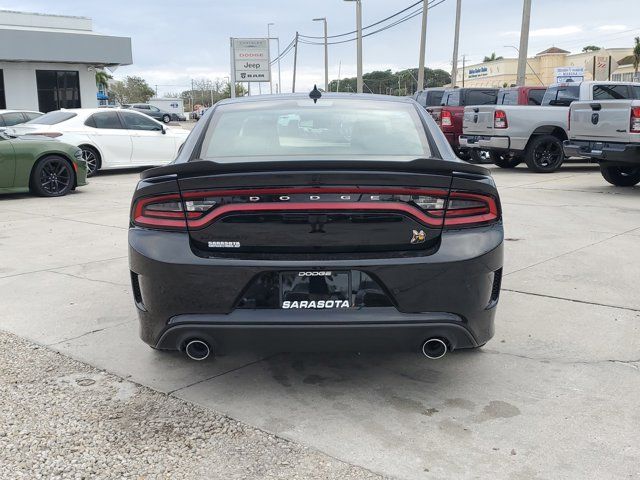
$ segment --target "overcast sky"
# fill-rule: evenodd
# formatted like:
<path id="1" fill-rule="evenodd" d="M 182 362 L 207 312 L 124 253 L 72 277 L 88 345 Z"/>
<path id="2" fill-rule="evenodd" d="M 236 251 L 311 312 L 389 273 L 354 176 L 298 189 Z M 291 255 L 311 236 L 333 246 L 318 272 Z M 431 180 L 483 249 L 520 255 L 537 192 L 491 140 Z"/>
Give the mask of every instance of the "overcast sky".
<path id="1" fill-rule="evenodd" d="M 279 36 L 282 49 L 293 39 L 296 30 L 305 35 L 322 35 L 322 24 L 311 20 L 315 17 L 328 17 L 330 35 L 348 32 L 355 28 L 355 4 L 339 0 L 172 0 L 110 0 L 106 2 L 89 0 L 0 0 L 0 8 L 5 9 L 92 17 L 95 32 L 132 37 L 134 64 L 117 70 L 114 76 L 140 75 L 153 86 L 157 85 L 160 94 L 188 89 L 192 78 L 222 78 L 229 75 L 229 37 L 266 37 L 267 22 L 275 22 L 271 36 Z M 529 56 L 552 45 L 576 52 L 589 43 L 607 47 L 631 47 L 635 36 L 640 35 L 640 0 L 533 0 Z M 485 55 L 515 56 L 517 51 L 504 45 L 518 45 L 522 10 L 522 0 L 463 0 L 459 54 L 466 54 L 468 63 L 480 62 Z M 398 70 L 417 66 L 420 28 L 419 16 L 396 27 L 364 39 L 364 70 L 383 69 Z M 455 0 L 446 0 L 429 11 L 427 38 L 426 66 L 450 70 L 455 16 Z M 298 86 L 301 91 L 323 82 L 323 50 L 321 46 L 300 45 Z M 342 45 L 332 45 L 329 49 L 329 79 L 337 78 L 341 61 L 341 76 L 355 76 L 355 42 Z M 416 0 L 362 0 L 363 25 L 368 25 L 412 4 Z M 283 91 L 291 88 L 293 54 L 281 60 Z"/>

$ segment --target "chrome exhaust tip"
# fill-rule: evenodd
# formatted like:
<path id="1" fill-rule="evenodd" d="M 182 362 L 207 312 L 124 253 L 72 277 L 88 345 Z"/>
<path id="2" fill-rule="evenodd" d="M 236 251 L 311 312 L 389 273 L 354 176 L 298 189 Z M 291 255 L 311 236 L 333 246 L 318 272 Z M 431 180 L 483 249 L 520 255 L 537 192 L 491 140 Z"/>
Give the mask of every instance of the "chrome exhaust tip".
<path id="1" fill-rule="evenodd" d="M 432 360 L 439 359 L 445 356 L 448 351 L 447 343 L 443 339 L 437 338 L 432 338 L 425 341 L 422 346 L 422 352 L 424 356 Z"/>
<path id="2" fill-rule="evenodd" d="M 200 361 L 204 360 L 210 356 L 211 350 L 208 344 L 201 340 L 195 339 L 188 342 L 185 347 L 185 353 L 190 360 Z"/>

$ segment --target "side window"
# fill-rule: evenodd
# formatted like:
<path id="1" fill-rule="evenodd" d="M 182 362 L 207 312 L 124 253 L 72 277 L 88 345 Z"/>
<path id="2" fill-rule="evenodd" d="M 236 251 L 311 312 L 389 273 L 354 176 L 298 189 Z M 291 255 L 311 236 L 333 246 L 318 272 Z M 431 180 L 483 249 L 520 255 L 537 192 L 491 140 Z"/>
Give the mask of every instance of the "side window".
<path id="1" fill-rule="evenodd" d="M 544 97 L 545 91 L 544 89 L 534 89 L 529 91 L 528 96 L 528 104 L 531 105 L 541 105 L 543 97 Z"/>
<path id="2" fill-rule="evenodd" d="M 640 86 L 634 85 L 633 87 L 632 85 L 633 94 L 633 98 L 636 99 L 640 99 Z"/>
<path id="3" fill-rule="evenodd" d="M 41 114 L 40 113 L 30 112 L 24 112 L 24 114 L 26 117 L 28 121 L 32 120 L 41 116 Z"/>
<path id="4" fill-rule="evenodd" d="M 0 115 L 0 127 L 5 126 L 4 119 L 3 120 L 3 115 Z"/>
<path id="5" fill-rule="evenodd" d="M 119 118 L 116 112 L 100 112 L 92 115 L 85 123 L 85 125 L 100 129 L 121 129 L 123 128 Z"/>
<path id="6" fill-rule="evenodd" d="M 518 91 L 505 91 L 503 92 L 499 92 L 497 100 L 497 104 L 512 105 L 516 105 L 518 102 Z"/>
<path id="7" fill-rule="evenodd" d="M 141 104 L 139 105 L 135 105 L 134 108 L 142 110 L 150 110 L 150 109 L 149 105 Z"/>
<path id="8" fill-rule="evenodd" d="M 153 106 L 149 106 L 149 109 L 154 112 L 158 112 L 160 111 L 157 107 Z"/>
<path id="9" fill-rule="evenodd" d="M 594 85 L 593 90 L 593 100 L 624 99 L 630 98 L 630 93 L 627 85 Z"/>
<path id="10" fill-rule="evenodd" d="M 4 122 L 6 126 L 11 126 L 19 124 L 24 123 L 26 120 L 22 113 L 20 112 L 15 112 L 11 113 L 7 113 L 3 115 L 4 119 Z"/>
<path id="11" fill-rule="evenodd" d="M 442 91 L 434 91 L 428 93 L 427 104 L 427 106 L 433 106 L 440 105 L 442 99 L 443 93 Z"/>
<path id="12" fill-rule="evenodd" d="M 123 112 L 119 112 L 124 122 L 126 128 L 131 130 L 158 131 L 162 129 L 162 126 L 157 123 L 153 120 L 146 116 L 142 115 L 138 115 L 131 113 Z"/>
<path id="13" fill-rule="evenodd" d="M 426 106 L 426 104 L 427 94 L 423 92 L 417 95 L 416 101 L 422 106 Z"/>

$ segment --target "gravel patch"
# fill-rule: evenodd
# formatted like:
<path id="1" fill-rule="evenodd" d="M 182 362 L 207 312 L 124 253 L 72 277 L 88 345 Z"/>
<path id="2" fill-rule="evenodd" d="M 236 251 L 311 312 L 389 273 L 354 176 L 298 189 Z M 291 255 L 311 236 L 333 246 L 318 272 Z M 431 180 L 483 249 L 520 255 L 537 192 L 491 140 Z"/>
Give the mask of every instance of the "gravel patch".
<path id="1" fill-rule="evenodd" d="M 77 479 L 128 478 L 140 479 L 171 478 L 250 479 L 360 479 L 383 478 L 364 469 L 350 465 L 292 442 L 277 437 L 185 401 L 159 393 L 88 366 L 4 332 L 0 332 L 0 479 Z"/>

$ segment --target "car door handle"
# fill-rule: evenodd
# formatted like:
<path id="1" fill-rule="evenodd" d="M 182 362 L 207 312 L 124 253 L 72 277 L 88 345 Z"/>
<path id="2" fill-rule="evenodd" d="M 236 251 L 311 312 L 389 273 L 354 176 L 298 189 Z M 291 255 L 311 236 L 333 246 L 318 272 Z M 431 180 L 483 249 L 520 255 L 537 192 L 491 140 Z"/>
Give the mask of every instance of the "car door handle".
<path id="1" fill-rule="evenodd" d="M 616 132 L 621 133 L 625 133 L 628 132 L 624 129 L 616 129 Z"/>

